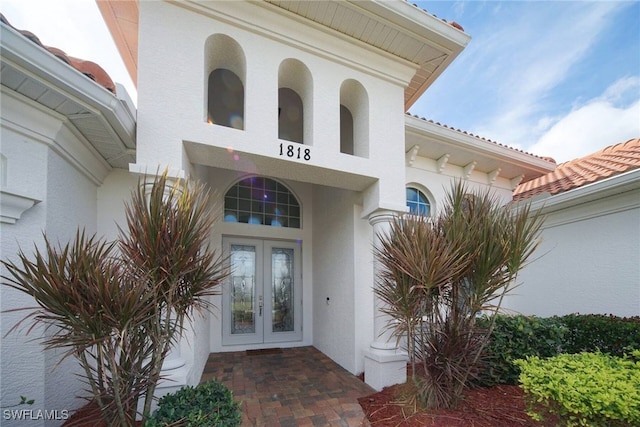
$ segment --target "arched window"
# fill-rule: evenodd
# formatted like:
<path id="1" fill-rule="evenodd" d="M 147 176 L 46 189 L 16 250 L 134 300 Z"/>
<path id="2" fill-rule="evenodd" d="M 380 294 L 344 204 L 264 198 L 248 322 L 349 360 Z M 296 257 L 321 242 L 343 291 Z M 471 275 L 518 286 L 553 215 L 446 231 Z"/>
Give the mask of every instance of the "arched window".
<path id="1" fill-rule="evenodd" d="M 313 80 L 310 72 L 306 65 L 297 59 L 289 58 L 283 60 L 280 64 L 278 72 L 278 138 L 308 145 L 313 145 Z"/>
<path id="2" fill-rule="evenodd" d="M 369 104 L 367 92 L 363 86 L 357 80 L 349 79 L 343 82 L 340 89 L 340 149 L 342 153 L 353 155 L 365 158 L 369 158 Z"/>
<path id="3" fill-rule="evenodd" d="M 245 102 L 246 70 L 246 59 L 243 49 L 237 41 L 225 34 L 216 33 L 211 35 L 206 39 L 204 47 L 204 62 L 203 79 L 204 93 L 202 99 L 203 119 L 212 124 L 243 130 L 246 128 Z"/>
<path id="4" fill-rule="evenodd" d="M 219 68 L 212 71 L 209 76 L 208 85 L 208 122 L 213 124 L 240 129 L 244 129 L 244 87 L 239 77 L 231 71 L 223 68 Z"/>
<path id="5" fill-rule="evenodd" d="M 224 221 L 281 227 L 300 228 L 301 224 L 300 204 L 294 195 L 282 184 L 270 178 L 258 177 L 249 177 L 238 182 L 227 191 L 224 201 Z"/>
<path id="6" fill-rule="evenodd" d="M 299 95 L 293 90 L 289 88 L 280 88 L 278 92 L 279 99 L 278 102 L 278 138 L 294 142 L 303 143 L 304 131 L 304 121 L 303 102 Z"/>
<path id="7" fill-rule="evenodd" d="M 353 117 L 349 109 L 343 105 L 340 105 L 340 152 L 343 153 L 353 155 L 354 153 L 354 128 Z"/>
<path id="8" fill-rule="evenodd" d="M 413 215 L 430 216 L 431 206 L 430 202 L 423 192 L 415 188 L 411 187 L 406 187 L 406 204 L 409 209 L 409 213 Z"/>

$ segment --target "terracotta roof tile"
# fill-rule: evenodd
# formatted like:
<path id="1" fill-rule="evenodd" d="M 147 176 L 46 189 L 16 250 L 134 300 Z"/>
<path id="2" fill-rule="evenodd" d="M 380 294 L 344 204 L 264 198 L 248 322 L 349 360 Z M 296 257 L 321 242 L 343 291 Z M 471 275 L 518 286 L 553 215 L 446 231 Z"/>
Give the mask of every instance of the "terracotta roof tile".
<path id="1" fill-rule="evenodd" d="M 20 30 L 11 25 L 4 15 L 0 12 L 0 21 L 17 31 L 34 43 L 48 51 L 62 61 L 66 63 L 111 92 L 115 94 L 115 85 L 113 81 L 102 67 L 95 63 L 90 61 L 87 61 L 69 56 L 62 50 L 54 47 L 50 47 L 43 45 L 39 38 L 29 31 L 24 30 Z"/>
<path id="2" fill-rule="evenodd" d="M 513 200 L 517 201 L 526 199 L 544 193 L 556 194 L 570 190 L 632 170 L 640 168 L 640 137 L 607 147 L 590 155 L 560 164 L 554 171 L 533 180 L 521 184 L 513 191 Z"/>
<path id="3" fill-rule="evenodd" d="M 447 23 L 451 26 L 459 30 L 460 31 L 464 32 L 464 28 L 461 25 L 454 21 L 448 21 L 444 18 L 440 18 L 443 22 Z M 428 14 L 432 15 L 433 17 L 438 18 L 435 14 L 431 13 L 427 10 L 419 7 L 417 4 L 413 3 L 412 4 L 409 0 L 405 0 L 405 2 L 409 3 L 416 8 L 417 8 Z"/>

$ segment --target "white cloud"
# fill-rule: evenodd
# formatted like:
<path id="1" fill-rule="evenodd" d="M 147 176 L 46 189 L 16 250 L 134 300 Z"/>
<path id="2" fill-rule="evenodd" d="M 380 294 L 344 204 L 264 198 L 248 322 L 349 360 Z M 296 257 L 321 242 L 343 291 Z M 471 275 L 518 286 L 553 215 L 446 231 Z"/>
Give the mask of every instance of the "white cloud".
<path id="1" fill-rule="evenodd" d="M 539 138 L 537 142 L 528 148 L 530 152 L 543 156 L 551 156 L 559 163 L 577 158 L 597 151 L 607 146 L 626 141 L 632 138 L 640 137 L 640 77 L 629 77 L 618 80 L 608 87 L 602 95 L 589 101 L 583 105 L 575 107 L 570 113 L 559 119 Z"/>
<path id="2" fill-rule="evenodd" d="M 548 12 L 522 17 L 507 28 L 511 33 L 510 38 L 501 33 L 499 39 L 503 41 L 502 49 L 507 49 L 493 58 L 500 67 L 495 79 L 497 104 L 491 118 L 482 126 L 481 133 L 492 135 L 511 143 L 531 144 L 538 135 L 532 134 L 531 123 L 537 122 L 537 116 L 548 108 L 546 101 L 547 96 L 565 82 L 573 66 L 584 58 L 605 28 L 619 5 L 612 3 L 596 3 L 587 8 L 581 3 L 564 4 L 563 16 L 574 15 L 569 26 L 565 19 L 549 19 Z M 538 26 L 544 22 L 544 32 Z M 535 21 L 527 25 L 530 18 Z"/>

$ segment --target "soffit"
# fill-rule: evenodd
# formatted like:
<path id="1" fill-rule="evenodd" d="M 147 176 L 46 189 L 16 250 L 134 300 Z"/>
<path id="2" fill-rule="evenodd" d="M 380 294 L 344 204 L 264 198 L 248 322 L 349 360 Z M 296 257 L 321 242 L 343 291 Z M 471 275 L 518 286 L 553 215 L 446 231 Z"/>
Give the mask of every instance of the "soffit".
<path id="1" fill-rule="evenodd" d="M 138 33 L 139 15 L 138 5 L 136 0 L 119 0 L 115 1 L 107 0 L 96 0 L 97 5 L 113 38 L 133 83 L 137 86 Z"/>
<path id="2" fill-rule="evenodd" d="M 263 4 L 270 4 L 288 13 L 314 22 L 407 61 L 415 65 L 416 72 L 405 90 L 405 110 L 409 108 L 458 55 L 468 43 L 470 38 L 458 24 L 445 22 L 402 0 L 384 1 L 306 0 L 296 1 L 264 0 Z M 137 0 L 97 0 L 98 6 L 113 37 L 134 82 L 137 77 L 138 38 L 138 9 Z"/>
<path id="3" fill-rule="evenodd" d="M 409 108 L 464 48 L 470 39 L 456 22 L 449 24 L 402 0 L 390 1 L 369 1 L 301 0 L 297 1 L 285 0 L 264 0 L 278 7 L 307 19 L 410 62 L 416 65 L 416 72 L 410 83 L 405 89 L 405 110 Z"/>
<path id="4" fill-rule="evenodd" d="M 135 162 L 135 115 L 126 104 L 98 83 L 89 79 L 70 64 L 63 61 L 7 25 L 3 23 L 1 40 L 2 50 L 2 59 L 0 67 L 0 81 L 3 86 L 67 119 L 74 129 L 92 145 L 111 167 L 127 169 L 129 163 Z"/>

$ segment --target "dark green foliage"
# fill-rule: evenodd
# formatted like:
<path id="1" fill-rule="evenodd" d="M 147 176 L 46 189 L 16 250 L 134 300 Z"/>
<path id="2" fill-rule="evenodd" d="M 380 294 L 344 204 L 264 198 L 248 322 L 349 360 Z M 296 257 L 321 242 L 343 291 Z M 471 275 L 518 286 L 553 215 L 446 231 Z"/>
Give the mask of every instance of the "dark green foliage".
<path id="1" fill-rule="evenodd" d="M 516 359 L 524 359 L 529 356 L 552 357 L 561 353 L 600 352 L 620 357 L 632 350 L 640 350 L 640 317 L 623 318 L 610 315 L 590 315 L 572 314 L 559 317 L 541 318 L 533 316 L 510 316 L 500 315 L 496 317 L 492 337 L 483 354 L 483 368 L 475 385 L 490 386 L 498 384 L 517 384 L 520 370 L 513 362 Z M 488 327 L 490 319 L 480 318 L 477 325 Z"/>
<path id="2" fill-rule="evenodd" d="M 232 427 L 241 425 L 241 414 L 238 403 L 233 401 L 232 392 L 224 385 L 215 381 L 210 381 L 194 387 L 188 386 L 182 388 L 174 393 L 166 395 L 159 400 L 159 407 L 147 421 L 145 427 L 157 427 L 170 425 L 190 427 Z"/>
<path id="3" fill-rule="evenodd" d="M 561 420 L 560 426 L 640 426 L 640 351 L 636 350 L 633 354 L 622 358 L 600 353 L 562 354 L 551 358 L 543 359 L 534 356 L 515 361 L 522 371 L 520 375 L 521 386 L 525 391 L 528 404 L 527 412 L 534 420 L 543 421 L 547 415 L 559 416 Z"/>
<path id="4" fill-rule="evenodd" d="M 491 386 L 499 384 L 517 384 L 520 370 L 512 361 L 522 359 L 531 356 L 549 357 L 557 355 L 566 334 L 567 329 L 558 317 L 546 318 L 541 318 L 534 316 L 507 316 L 501 315 L 495 318 L 495 326 L 489 343 L 485 350 L 483 361 L 484 368 L 480 374 L 479 383 L 483 386 Z M 479 319 L 479 325 L 488 327 L 489 319 L 485 317 Z"/>
<path id="5" fill-rule="evenodd" d="M 633 349 L 640 349 L 640 317 L 624 318 L 608 315 L 585 315 L 574 314 L 561 317 L 561 321 L 568 328 L 563 345 L 563 351 L 567 353 L 592 352 L 598 351 L 616 356 L 621 356 Z"/>

